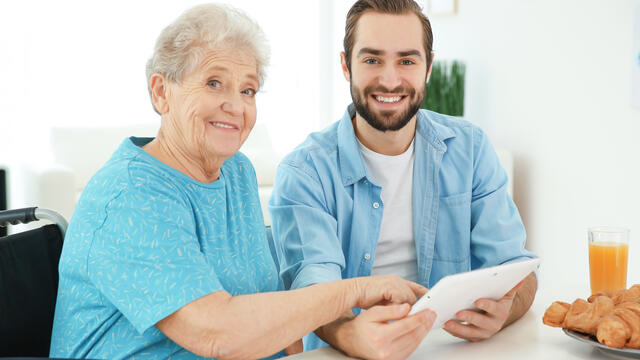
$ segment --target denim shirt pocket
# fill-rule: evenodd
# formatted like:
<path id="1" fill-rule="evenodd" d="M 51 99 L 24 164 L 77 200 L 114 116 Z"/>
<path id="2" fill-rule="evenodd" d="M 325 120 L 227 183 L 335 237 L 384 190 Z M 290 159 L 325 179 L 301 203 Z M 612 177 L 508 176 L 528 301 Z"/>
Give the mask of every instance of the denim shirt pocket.
<path id="1" fill-rule="evenodd" d="M 437 222 L 435 247 L 434 252 L 434 260 L 449 269 L 444 273 L 452 273 L 468 270 L 470 254 L 471 198 L 472 194 L 470 191 L 464 193 L 451 195 L 440 198 L 439 208 Z"/>

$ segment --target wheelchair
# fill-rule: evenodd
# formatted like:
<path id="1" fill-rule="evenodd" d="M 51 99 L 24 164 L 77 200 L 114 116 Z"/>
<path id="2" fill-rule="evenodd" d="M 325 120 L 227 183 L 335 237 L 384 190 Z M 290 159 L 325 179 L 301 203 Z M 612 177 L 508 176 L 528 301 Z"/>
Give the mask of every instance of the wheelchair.
<path id="1" fill-rule="evenodd" d="M 16 225 L 20 223 L 26 224 L 37 220 L 49 220 L 55 224 L 46 224 L 38 228 L 0 237 L 0 357 L 48 357 L 58 285 L 58 267 L 64 237 L 68 224 L 63 216 L 51 210 L 32 207 L 28 208 L 0 211 L 0 228 L 11 224 Z"/>

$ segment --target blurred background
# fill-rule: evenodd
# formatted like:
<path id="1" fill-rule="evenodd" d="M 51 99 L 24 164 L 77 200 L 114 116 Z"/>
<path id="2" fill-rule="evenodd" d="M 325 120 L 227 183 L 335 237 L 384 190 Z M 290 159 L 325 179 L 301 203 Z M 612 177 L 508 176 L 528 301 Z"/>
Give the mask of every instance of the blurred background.
<path id="1" fill-rule="evenodd" d="M 638 0 L 466 0 L 421 2 L 433 23 L 435 58 L 447 64 L 454 60 L 464 65 L 463 100 L 464 118 L 485 129 L 494 145 L 511 153 L 513 193 L 528 232 L 528 248 L 542 256 L 541 282 L 573 281 L 588 284 L 587 228 L 604 224 L 631 228 L 629 283 L 640 283 L 640 8 Z M 143 69 L 159 32 L 184 10 L 202 1 L 62 1 L 2 1 L 0 8 L 0 171 L 4 172 L 5 202 L 10 207 L 24 206 L 44 196 L 28 185 L 35 181 L 28 174 L 42 175 L 51 166 L 73 156 L 75 164 L 98 163 L 82 167 L 92 171 L 105 161 L 94 148 L 108 129 L 157 128 L 160 119 L 151 108 Z M 278 160 L 311 133 L 339 120 L 351 98 L 339 65 L 344 23 L 351 0 L 236 0 L 228 2 L 250 14 L 263 28 L 271 44 L 272 58 L 264 89 L 258 96 L 258 122 L 256 134 L 251 136 L 255 164 L 262 181 L 268 184 Z M 55 189 L 67 182 L 64 177 L 45 177 L 41 180 Z M 80 190 L 89 175 L 68 178 Z M 89 132 L 69 134 L 77 129 L 99 129 L 98 135 Z M 107 140 L 107 155 L 120 143 Z"/>

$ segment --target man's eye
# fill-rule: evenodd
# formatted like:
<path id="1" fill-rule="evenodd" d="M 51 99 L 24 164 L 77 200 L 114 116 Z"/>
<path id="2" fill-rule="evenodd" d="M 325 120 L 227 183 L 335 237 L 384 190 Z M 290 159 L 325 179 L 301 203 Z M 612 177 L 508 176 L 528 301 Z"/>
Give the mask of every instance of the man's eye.
<path id="1" fill-rule="evenodd" d="M 367 64 L 378 64 L 378 61 L 375 59 L 366 59 L 365 62 Z"/>
<path id="2" fill-rule="evenodd" d="M 220 87 L 221 83 L 219 81 L 215 80 L 212 80 L 208 81 L 207 85 L 213 87 Z"/>
<path id="3" fill-rule="evenodd" d="M 410 60 L 402 60 L 401 63 L 403 65 L 412 65 L 414 62 Z"/>
<path id="4" fill-rule="evenodd" d="M 250 89 L 246 89 L 241 92 L 245 95 L 251 96 L 255 96 L 256 92 L 256 90 L 249 88 Z"/>

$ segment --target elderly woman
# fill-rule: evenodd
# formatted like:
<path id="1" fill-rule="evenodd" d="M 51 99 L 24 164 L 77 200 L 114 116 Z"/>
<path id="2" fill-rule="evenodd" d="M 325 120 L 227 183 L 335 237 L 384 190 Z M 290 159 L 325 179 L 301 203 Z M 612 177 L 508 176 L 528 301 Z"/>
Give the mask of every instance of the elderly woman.
<path id="1" fill-rule="evenodd" d="M 79 201 L 67 232 L 60 264 L 60 279 L 50 356 L 115 359 L 132 357 L 175 358 L 215 357 L 241 359 L 283 355 L 282 350 L 318 327 L 334 320 L 353 307 L 368 308 L 377 304 L 395 303 L 384 310 L 407 314 L 410 303 L 427 290 L 418 285 L 393 277 L 362 278 L 315 285 L 295 291 L 278 291 L 279 277 L 266 240 L 254 170 L 248 159 L 238 151 L 253 127 L 256 117 L 255 96 L 263 81 L 267 54 L 264 37 L 258 26 L 239 11 L 219 5 L 202 5 L 189 10 L 162 32 L 147 66 L 147 78 L 153 105 L 163 120 L 156 139 L 129 137 L 90 181 Z M 425 320 L 416 314 L 413 327 L 423 326 Z"/>

